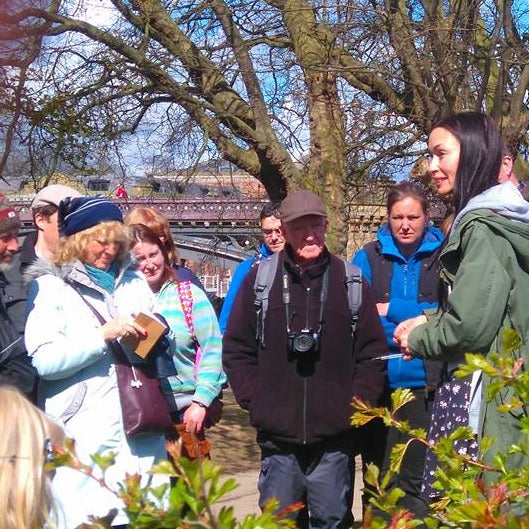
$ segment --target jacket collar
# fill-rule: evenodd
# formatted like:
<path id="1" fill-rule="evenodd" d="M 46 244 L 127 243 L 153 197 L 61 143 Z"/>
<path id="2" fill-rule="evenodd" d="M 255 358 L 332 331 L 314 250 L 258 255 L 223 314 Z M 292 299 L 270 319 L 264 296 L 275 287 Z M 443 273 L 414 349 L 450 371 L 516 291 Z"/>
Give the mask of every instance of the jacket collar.
<path id="1" fill-rule="evenodd" d="M 303 269 L 301 267 L 296 261 L 292 247 L 287 244 L 284 251 L 282 253 L 284 256 L 284 264 L 287 271 L 294 278 L 300 281 L 305 277 L 312 279 L 319 276 L 322 276 L 330 262 L 330 253 L 326 246 L 322 253 L 316 261 L 308 267 Z"/>
<path id="2" fill-rule="evenodd" d="M 270 256 L 274 253 L 268 248 L 264 242 L 261 242 L 258 252 L 253 256 L 252 261 L 252 265 L 258 264 L 261 260 L 265 259 Z"/>
<path id="3" fill-rule="evenodd" d="M 403 256 L 397 246 L 389 228 L 389 224 L 383 224 L 377 232 L 377 239 L 379 241 L 382 255 L 394 257 L 404 262 L 409 260 L 414 257 L 419 257 L 423 254 L 430 254 L 439 248 L 443 241 L 444 237 L 442 233 L 438 228 L 432 227 L 427 227 L 425 231 L 420 245 L 416 251 L 407 259 Z"/>
<path id="4" fill-rule="evenodd" d="M 509 181 L 491 187 L 469 200 L 464 209 L 458 213 L 451 227 L 451 233 L 454 231 L 459 223 L 469 212 L 480 209 L 486 209 L 491 210 L 506 218 L 520 222 L 529 223 L 529 203 L 525 201 L 518 189 Z"/>
<path id="5" fill-rule="evenodd" d="M 259 251 L 258 255 L 262 258 L 265 257 L 263 258 L 269 257 L 273 253 L 264 242 L 261 242 L 260 246 L 259 247 Z"/>
<path id="6" fill-rule="evenodd" d="M 61 279 L 66 282 L 74 282 L 87 287 L 103 292 L 103 289 L 95 284 L 90 278 L 82 262 L 78 260 L 61 265 L 57 265 L 39 257 L 34 263 L 25 270 L 24 274 L 24 278 L 27 283 L 43 275 L 53 275 Z M 133 267 L 130 255 L 128 252 L 120 267 L 116 280 L 116 285 L 118 285 L 127 269 Z"/>

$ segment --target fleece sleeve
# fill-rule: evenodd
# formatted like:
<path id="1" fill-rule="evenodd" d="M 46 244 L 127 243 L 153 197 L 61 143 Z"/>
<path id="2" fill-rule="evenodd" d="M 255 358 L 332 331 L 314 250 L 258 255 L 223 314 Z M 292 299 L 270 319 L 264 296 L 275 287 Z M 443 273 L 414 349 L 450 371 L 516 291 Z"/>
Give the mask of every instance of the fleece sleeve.
<path id="1" fill-rule="evenodd" d="M 401 322 L 407 319 L 420 315 L 424 310 L 435 309 L 439 305 L 435 302 L 428 303 L 428 302 L 419 303 L 415 300 L 407 300 L 400 298 L 394 298 L 390 300 L 386 317 L 388 321 L 392 323 L 396 326 Z"/>
<path id="2" fill-rule="evenodd" d="M 379 404 L 386 388 L 386 362 L 374 358 L 388 354 L 386 338 L 380 321 L 371 289 L 367 283 L 362 281 L 362 303 L 360 309 L 354 349 L 356 364 L 354 383 L 354 395 L 374 405 Z"/>
<path id="3" fill-rule="evenodd" d="M 193 400 L 202 404 L 209 406 L 216 396 L 219 395 L 226 380 L 226 376 L 222 370 L 221 353 L 222 348 L 220 331 L 215 312 L 205 293 L 194 285 L 190 285 L 193 298 L 193 305 L 192 314 L 194 330 L 201 349 L 201 355 L 196 376 L 196 387 Z"/>
<path id="4" fill-rule="evenodd" d="M 219 323 L 221 334 L 225 332 L 233 305 L 241 284 L 251 268 L 253 260 L 253 258 L 249 258 L 239 264 L 236 268 L 224 300 L 219 318 Z"/>

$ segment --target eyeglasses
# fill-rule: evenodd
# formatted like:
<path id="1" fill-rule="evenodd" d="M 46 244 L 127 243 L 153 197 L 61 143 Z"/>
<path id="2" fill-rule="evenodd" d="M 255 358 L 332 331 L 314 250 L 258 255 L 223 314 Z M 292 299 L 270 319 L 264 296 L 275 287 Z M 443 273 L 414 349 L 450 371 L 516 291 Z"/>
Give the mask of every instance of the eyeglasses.
<path id="1" fill-rule="evenodd" d="M 263 228 L 262 230 L 262 234 L 265 236 L 270 236 L 275 233 L 279 235 L 283 235 L 282 234 L 281 228 L 275 228 L 277 229 L 269 228 Z"/>

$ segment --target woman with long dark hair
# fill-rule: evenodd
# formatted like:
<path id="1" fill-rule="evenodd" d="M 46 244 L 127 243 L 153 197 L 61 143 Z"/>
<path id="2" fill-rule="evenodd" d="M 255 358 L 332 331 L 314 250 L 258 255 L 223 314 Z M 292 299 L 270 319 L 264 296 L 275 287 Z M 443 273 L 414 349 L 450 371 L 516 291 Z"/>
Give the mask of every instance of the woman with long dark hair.
<path id="1" fill-rule="evenodd" d="M 446 435 L 458 426 L 472 426 L 478 440 L 484 436 L 493 438 L 491 449 L 484 455 L 489 463 L 497 452 L 504 452 L 520 440 L 520 417 L 514 413 L 500 412 L 498 406 L 511 398 L 508 388 L 501 390 L 491 399 L 486 398 L 489 379 L 485 374 L 477 373 L 463 380 L 456 380 L 452 375 L 468 352 L 486 355 L 495 351 L 503 356 L 502 339 L 504 329 L 515 329 L 521 338 L 519 349 L 510 353 L 527 365 L 529 349 L 529 313 L 527 308 L 529 285 L 529 205 L 511 182 L 498 183 L 498 178 L 512 160 L 504 156 L 505 148 L 500 132 L 491 118 L 479 112 L 466 112 L 447 117 L 434 126 L 428 141 L 430 160 L 428 168 L 440 195 L 452 195 L 455 215 L 448 238 L 440 254 L 442 289 L 445 293 L 441 310 L 429 317 L 423 315 L 400 323 L 395 332 L 395 341 L 402 349 L 406 358 L 418 357 L 443 360 L 447 363 L 447 382 L 439 389 L 432 425 L 433 438 Z M 508 457 L 508 467 L 515 468 L 527 463 L 527 457 L 521 452 Z M 427 486 L 433 475 L 431 468 L 425 475 Z M 426 486 L 428 495 L 439 495 L 439 491 L 433 491 Z M 464 449 L 471 452 L 477 449 L 471 443 Z"/>

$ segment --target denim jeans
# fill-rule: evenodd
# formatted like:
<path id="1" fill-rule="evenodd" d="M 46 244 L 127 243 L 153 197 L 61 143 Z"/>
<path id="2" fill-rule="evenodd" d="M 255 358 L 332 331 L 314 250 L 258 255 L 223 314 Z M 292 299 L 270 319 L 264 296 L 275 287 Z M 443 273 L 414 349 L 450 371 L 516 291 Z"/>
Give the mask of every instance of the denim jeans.
<path id="1" fill-rule="evenodd" d="M 351 510 L 354 479 L 353 435 L 346 435 L 309 445 L 297 445 L 274 441 L 259 433 L 258 440 L 262 453 L 261 462 L 261 470 L 258 485 L 260 495 L 259 504 L 262 510 L 269 499 L 276 498 L 279 502 L 279 511 L 297 502 L 303 502 L 304 506 L 302 510 L 293 514 L 299 529 L 342 529 L 349 528 L 353 521 Z"/>

